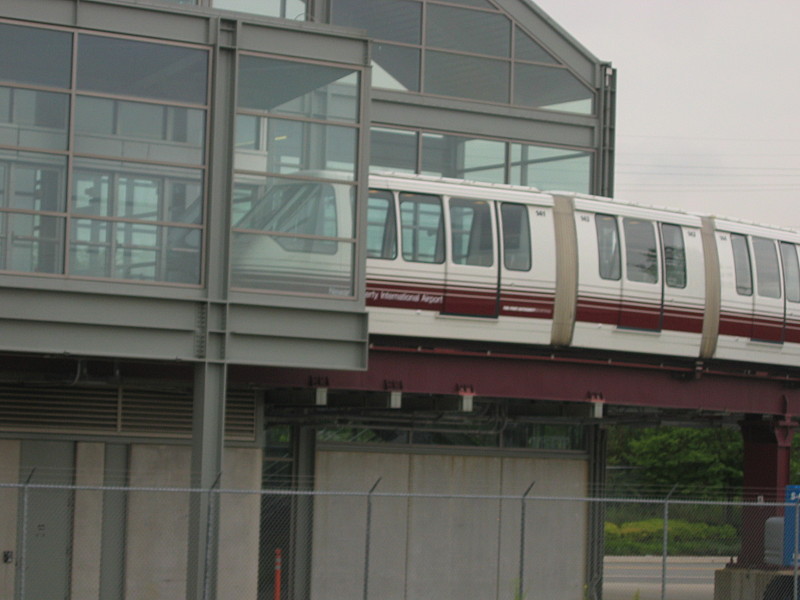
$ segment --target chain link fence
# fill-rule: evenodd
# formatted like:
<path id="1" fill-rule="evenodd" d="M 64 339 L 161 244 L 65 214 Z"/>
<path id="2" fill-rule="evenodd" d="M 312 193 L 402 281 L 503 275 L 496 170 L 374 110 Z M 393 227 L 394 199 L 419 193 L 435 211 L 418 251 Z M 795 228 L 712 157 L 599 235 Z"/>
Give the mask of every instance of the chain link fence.
<path id="1" fill-rule="evenodd" d="M 293 600 L 466 600 L 600 600 L 788 600 L 795 597 L 796 568 L 763 564 L 764 529 L 780 564 L 798 547 L 796 526 L 785 527 L 772 517 L 795 514 L 796 505 L 777 503 L 709 502 L 661 499 L 539 497 L 530 487 L 522 496 L 400 494 L 378 492 L 379 488 L 358 492 L 243 491 L 1 484 L 0 489 L 0 598 L 22 600 L 57 598 L 142 600 L 195 598 Z M 740 556 L 759 556 L 745 567 Z"/>

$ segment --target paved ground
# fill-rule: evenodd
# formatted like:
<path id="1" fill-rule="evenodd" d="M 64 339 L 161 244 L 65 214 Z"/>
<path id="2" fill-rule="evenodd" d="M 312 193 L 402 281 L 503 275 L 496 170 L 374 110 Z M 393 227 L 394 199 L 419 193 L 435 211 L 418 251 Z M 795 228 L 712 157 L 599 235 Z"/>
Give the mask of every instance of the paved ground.
<path id="1" fill-rule="evenodd" d="M 662 600 L 662 585 L 665 591 L 664 600 L 713 600 L 714 580 L 714 571 L 724 568 L 729 558 L 688 557 L 670 557 L 667 562 L 666 580 L 662 582 L 662 557 L 607 557 L 604 566 L 604 585 L 603 596 L 604 600 Z"/>

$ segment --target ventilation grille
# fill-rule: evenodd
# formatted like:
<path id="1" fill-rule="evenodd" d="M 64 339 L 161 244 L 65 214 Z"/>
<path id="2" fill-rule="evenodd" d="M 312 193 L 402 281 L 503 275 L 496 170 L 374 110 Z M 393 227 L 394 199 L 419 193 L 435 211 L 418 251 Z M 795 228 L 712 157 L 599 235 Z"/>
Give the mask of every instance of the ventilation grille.
<path id="1" fill-rule="evenodd" d="M 59 388 L 51 387 L 18 387 L 0 386 L 0 430 L 29 431 L 49 431 L 186 438 L 191 436 L 192 397 L 190 392 L 169 392 L 117 387 L 98 388 L 80 387 Z M 228 392 L 226 412 L 226 439 L 254 441 L 256 434 L 256 405 L 255 394 L 251 392 Z"/>

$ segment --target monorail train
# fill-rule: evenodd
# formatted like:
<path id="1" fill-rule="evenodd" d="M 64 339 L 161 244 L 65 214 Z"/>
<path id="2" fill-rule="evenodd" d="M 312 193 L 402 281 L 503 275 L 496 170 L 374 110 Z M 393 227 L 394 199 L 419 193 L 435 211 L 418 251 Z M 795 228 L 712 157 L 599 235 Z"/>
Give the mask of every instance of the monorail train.
<path id="1" fill-rule="evenodd" d="M 609 351 L 703 359 L 716 359 L 800 367 L 800 234 L 793 231 L 573 193 L 424 177 L 425 176 L 371 175 L 366 226 L 366 296 L 371 334 Z M 308 182 L 304 186 L 326 186 L 327 192 L 316 191 L 317 226 L 305 233 L 326 237 L 322 240 L 293 240 L 316 254 L 314 260 L 322 273 L 320 285 L 336 293 L 329 274 L 352 259 L 352 247 L 326 240 L 352 228 L 352 187 L 330 183 Z M 234 285 L 247 285 L 247 273 L 257 273 L 259 266 L 241 258 L 249 252 L 240 247 L 238 260 L 234 249 Z M 278 231 L 274 223 L 258 229 Z"/>

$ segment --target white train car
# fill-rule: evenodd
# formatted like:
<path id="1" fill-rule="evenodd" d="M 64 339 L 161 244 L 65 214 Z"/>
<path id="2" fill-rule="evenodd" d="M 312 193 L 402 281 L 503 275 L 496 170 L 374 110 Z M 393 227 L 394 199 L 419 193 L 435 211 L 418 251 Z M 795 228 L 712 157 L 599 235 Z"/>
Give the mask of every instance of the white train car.
<path id="1" fill-rule="evenodd" d="M 366 216 L 366 295 L 371 334 L 422 339 L 456 340 L 708 359 L 800 367 L 800 236 L 797 232 L 572 193 L 546 193 L 535 189 L 410 175 L 371 175 Z M 231 278 L 233 287 L 348 295 L 354 283 L 346 278 L 353 256 L 354 210 L 352 182 L 278 181 L 262 192 L 266 201 L 255 201 L 235 225 Z"/>

